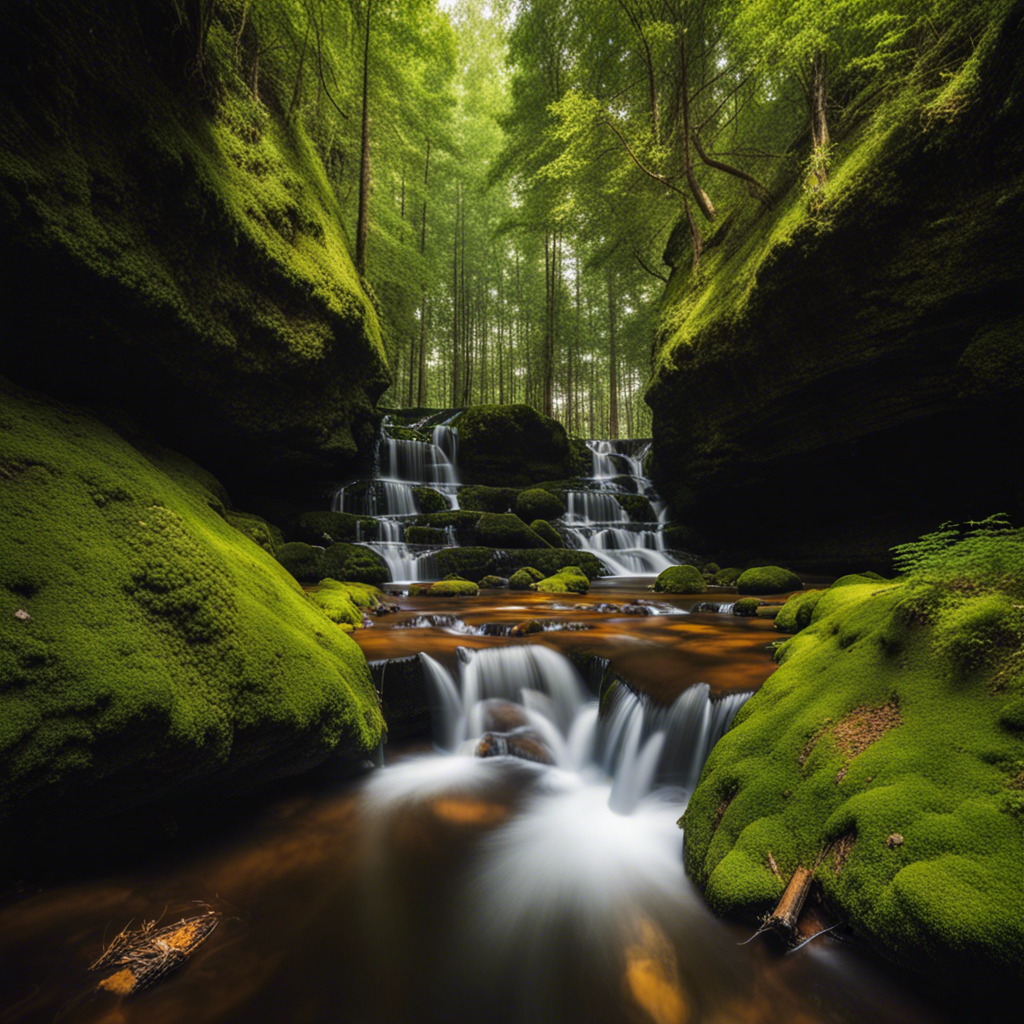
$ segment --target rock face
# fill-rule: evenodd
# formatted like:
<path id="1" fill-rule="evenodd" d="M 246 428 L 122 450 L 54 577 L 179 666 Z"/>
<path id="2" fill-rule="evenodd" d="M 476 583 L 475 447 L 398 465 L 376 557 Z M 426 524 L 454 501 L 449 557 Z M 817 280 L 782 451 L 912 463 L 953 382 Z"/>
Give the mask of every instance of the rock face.
<path id="1" fill-rule="evenodd" d="M 98 420 L 0 381 L 0 778 L 0 835 L 12 843 L 45 827 L 72 827 L 80 814 L 94 819 L 172 794 L 234 792 L 312 767 L 330 757 L 365 758 L 379 744 L 383 722 L 366 662 L 357 645 L 319 610 L 269 552 L 226 520 L 223 489 L 206 472 L 173 452 L 129 443 Z"/>
<path id="2" fill-rule="evenodd" d="M 698 278 L 688 266 L 675 270 L 665 298 L 666 331 L 648 401 L 654 412 L 654 483 L 671 500 L 676 517 L 699 529 L 716 551 L 781 552 L 808 571 L 886 566 L 888 546 L 947 520 L 1022 509 L 1021 453 L 1024 446 L 1024 322 L 1020 314 L 1020 281 L 1024 279 L 1024 84 L 1020 6 L 980 47 L 976 83 L 951 83 L 948 104 L 929 93 L 886 112 L 887 122 L 869 121 L 839 142 L 830 185 L 818 210 L 810 210 L 799 181 L 769 210 L 751 209 L 721 225 L 709 240 Z"/>
<path id="3" fill-rule="evenodd" d="M 372 443 L 377 419 L 373 404 L 389 380 L 377 314 L 353 267 L 341 228 L 344 218 L 319 154 L 298 118 L 284 118 L 289 102 L 271 71 L 260 81 L 260 102 L 235 67 L 236 45 L 223 5 L 217 5 L 201 75 L 181 55 L 171 4 L 116 0 L 70 5 L 46 0 L 3 5 L 0 24 L 9 55 L 0 72 L 0 248 L 8 336 L 17 340 L 5 357 L 5 374 L 19 383 L 73 400 L 129 409 L 165 441 L 214 471 L 246 507 L 257 508 L 267 493 L 339 478 Z M 245 44 L 267 49 L 268 42 L 246 37 Z"/>

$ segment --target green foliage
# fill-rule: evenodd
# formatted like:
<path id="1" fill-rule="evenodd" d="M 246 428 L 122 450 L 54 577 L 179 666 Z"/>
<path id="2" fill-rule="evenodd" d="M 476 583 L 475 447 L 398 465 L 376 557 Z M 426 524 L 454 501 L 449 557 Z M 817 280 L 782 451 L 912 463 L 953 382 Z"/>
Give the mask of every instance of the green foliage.
<path id="1" fill-rule="evenodd" d="M 740 593 L 751 594 L 777 594 L 801 589 L 803 585 L 798 576 L 789 570 L 778 566 L 762 566 L 745 570 L 736 581 L 736 585 Z"/>
<path id="2" fill-rule="evenodd" d="M 275 539 L 275 532 L 265 520 L 258 516 L 231 510 L 225 512 L 225 519 L 233 526 L 264 550 L 274 556 L 276 548 Z"/>
<path id="3" fill-rule="evenodd" d="M 509 579 L 509 588 L 512 590 L 526 590 L 530 589 L 537 583 L 544 579 L 544 574 L 531 566 L 524 566 L 515 571 Z"/>
<path id="4" fill-rule="evenodd" d="M 510 513 L 505 514 L 483 513 L 477 525 L 477 534 L 480 542 L 485 545 L 498 548 L 550 548 L 551 544 L 532 530 L 517 515 Z"/>
<path id="5" fill-rule="evenodd" d="M 322 575 L 344 582 L 359 582 L 376 586 L 380 586 L 390 580 L 390 574 L 386 564 L 381 557 L 367 547 L 343 543 L 336 543 L 329 546 L 323 554 Z"/>
<path id="6" fill-rule="evenodd" d="M 299 582 L 315 582 L 324 576 L 324 548 L 299 542 L 291 542 L 283 545 L 276 551 L 276 556 L 281 565 Z"/>
<path id="7" fill-rule="evenodd" d="M 56 819 L 71 825 L 86 813 L 92 820 L 142 803 L 199 789 L 232 791 L 313 766 L 333 753 L 364 758 L 379 742 L 382 723 L 364 657 L 316 608 L 273 558 L 220 516 L 221 494 L 209 475 L 181 456 L 158 448 L 139 449 L 89 416 L 0 382 L 0 530 L 5 546 L 0 568 L 0 765 L 5 782 L 0 798 L 2 830 L 8 842 Z M 32 617 L 22 622 L 13 614 L 21 608 Z"/>
<path id="8" fill-rule="evenodd" d="M 310 593 L 311 600 L 326 613 L 329 618 L 347 631 L 361 626 L 363 622 L 363 611 L 375 609 L 384 595 L 375 587 L 357 583 L 345 583 L 328 578 L 320 581 L 318 589 Z"/>
<path id="9" fill-rule="evenodd" d="M 657 521 L 657 517 L 649 499 L 642 495 L 630 494 L 613 494 L 615 500 L 627 513 L 631 522 L 644 523 L 653 523 Z"/>
<path id="10" fill-rule="evenodd" d="M 589 591 L 589 579 L 577 566 L 571 565 L 565 567 L 553 576 L 537 581 L 532 588 L 545 593 L 562 593 L 585 594 Z"/>
<path id="11" fill-rule="evenodd" d="M 503 577 L 492 575 L 485 575 L 480 580 L 478 585 L 482 589 L 499 589 L 508 587 L 509 581 Z"/>
<path id="12" fill-rule="evenodd" d="M 743 569 L 731 567 L 722 569 L 715 573 L 713 579 L 713 583 L 718 586 L 734 586 L 741 575 L 742 575 Z"/>
<path id="13" fill-rule="evenodd" d="M 776 630 L 781 632 L 794 634 L 809 625 L 815 608 L 822 595 L 823 591 L 819 590 L 808 590 L 794 593 L 789 598 L 774 620 Z"/>
<path id="14" fill-rule="evenodd" d="M 556 529 L 546 520 L 542 519 L 538 519 L 530 523 L 530 529 L 544 540 L 552 547 L 561 548 L 565 548 L 565 543 L 563 539 Z"/>
<path id="15" fill-rule="evenodd" d="M 702 575 L 696 567 L 689 565 L 669 567 L 660 573 L 655 582 L 654 587 L 656 592 L 687 594 L 699 594 L 705 591 L 706 585 Z"/>
<path id="16" fill-rule="evenodd" d="M 437 582 L 425 591 L 426 596 L 435 597 L 476 597 L 479 593 L 477 585 L 469 581 L 456 579 Z"/>
<path id="17" fill-rule="evenodd" d="M 525 521 L 542 520 L 548 521 L 560 518 L 565 514 L 566 508 L 564 501 L 559 497 L 544 489 L 532 488 L 520 492 L 516 499 L 515 508 L 516 513 Z"/>
<path id="18" fill-rule="evenodd" d="M 406 539 L 409 544 L 440 545 L 445 543 L 445 533 L 441 530 L 429 527 L 411 526 L 406 529 Z"/>
<path id="19" fill-rule="evenodd" d="M 354 541 L 358 538 L 365 540 L 373 539 L 377 528 L 375 520 L 339 512 L 328 511 L 304 513 L 299 520 L 299 532 L 308 543 L 316 545 L 329 544 L 336 541 Z"/>

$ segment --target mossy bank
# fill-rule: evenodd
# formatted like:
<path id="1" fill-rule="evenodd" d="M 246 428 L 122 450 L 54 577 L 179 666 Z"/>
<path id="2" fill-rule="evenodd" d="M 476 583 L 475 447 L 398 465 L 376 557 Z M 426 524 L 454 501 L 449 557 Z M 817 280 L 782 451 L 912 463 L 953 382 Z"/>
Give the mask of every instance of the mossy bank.
<path id="1" fill-rule="evenodd" d="M 308 597 L 268 551 L 226 519 L 226 496 L 216 481 L 193 463 L 164 449 L 130 443 L 98 420 L 0 381 L 0 775 L 0 832 L 11 845 L 45 828 L 71 828 L 86 814 L 90 821 L 153 800 L 203 789 L 203 794 L 237 792 L 273 778 L 298 773 L 333 757 L 362 760 L 380 743 L 383 725 L 372 682 L 361 650 Z"/>

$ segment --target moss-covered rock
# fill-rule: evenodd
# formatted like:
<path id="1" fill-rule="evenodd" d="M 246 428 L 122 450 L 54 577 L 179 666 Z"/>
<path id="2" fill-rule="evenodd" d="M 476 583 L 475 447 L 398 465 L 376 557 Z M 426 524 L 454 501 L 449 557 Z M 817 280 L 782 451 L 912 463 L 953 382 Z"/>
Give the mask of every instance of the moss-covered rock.
<path id="1" fill-rule="evenodd" d="M 414 497 L 421 513 L 429 514 L 447 512 L 450 508 L 450 503 L 447 497 L 440 492 L 433 488 L 422 486 L 412 487 Z"/>
<path id="2" fill-rule="evenodd" d="M 541 519 L 537 519 L 530 523 L 530 529 L 548 543 L 551 547 L 560 548 L 564 548 L 565 544 L 564 540 L 558 532 L 547 520 Z"/>
<path id="3" fill-rule="evenodd" d="M 478 596 L 479 592 L 477 585 L 469 581 L 460 579 L 446 580 L 435 583 L 425 592 L 427 597 L 473 597 Z"/>
<path id="4" fill-rule="evenodd" d="M 1017 796 L 1021 768 L 1020 737 L 1001 724 L 1001 709 L 1024 692 L 1024 678 L 1007 671 L 1024 636 L 1024 622 L 1018 609 L 1013 646 L 997 644 L 980 663 L 956 645 L 962 623 L 975 601 L 1014 597 L 1000 592 L 971 596 L 961 580 L 946 586 L 850 584 L 820 592 L 809 625 L 780 648 L 780 667 L 740 711 L 733 726 L 712 752 L 684 817 L 687 868 L 716 912 L 753 915 L 772 906 L 796 865 L 820 865 L 815 876 L 827 899 L 852 926 L 890 957 L 917 966 L 940 963 L 946 971 L 1019 980 L 1024 959 L 1024 917 L 1020 852 L 1024 843 L 1024 806 Z M 769 867 L 769 852 L 782 872 L 781 881 Z"/>
<path id="5" fill-rule="evenodd" d="M 386 564 L 382 558 L 365 546 L 342 543 L 335 543 L 327 548 L 323 556 L 323 575 L 344 582 L 357 582 L 380 586 L 390 580 L 390 573 Z"/>
<path id="6" fill-rule="evenodd" d="M 559 518 L 565 514 L 566 508 L 564 501 L 559 497 L 547 490 L 538 488 L 532 488 L 520 492 L 516 500 L 515 511 L 524 521 L 543 520 L 549 521 Z"/>
<path id="7" fill-rule="evenodd" d="M 515 508 L 520 491 L 516 488 L 491 486 L 471 485 L 461 489 L 459 493 L 460 505 L 462 509 L 500 514 L 510 512 Z"/>
<path id="8" fill-rule="evenodd" d="M 234 527 L 271 555 L 275 555 L 277 545 L 285 543 L 280 530 L 271 526 L 262 517 L 233 510 L 225 510 L 224 515 L 225 519 Z"/>
<path id="9" fill-rule="evenodd" d="M 0 751 L 0 833 L 9 844 L 41 828 L 71 827 L 86 814 L 91 820 L 153 800 L 202 788 L 205 793 L 240 789 L 313 766 L 337 752 L 359 759 L 379 743 L 382 723 L 365 661 L 357 646 L 332 625 L 276 560 L 223 519 L 219 484 L 197 466 L 166 450 L 132 444 L 91 417 L 0 382 Z"/>
<path id="10" fill-rule="evenodd" d="M 802 582 L 796 574 L 787 569 L 776 566 L 761 566 L 745 570 L 736 581 L 736 586 L 740 593 L 749 594 L 775 594 L 798 590 L 803 587 Z"/>
<path id="11" fill-rule="evenodd" d="M 313 545 L 327 545 L 338 542 L 375 539 L 377 527 L 375 519 L 332 511 L 304 513 L 298 521 L 299 532 L 303 540 Z"/>
<path id="12" fill-rule="evenodd" d="M 376 587 L 358 583 L 347 583 L 331 579 L 320 580 L 318 589 L 310 593 L 311 600 L 326 613 L 331 620 L 349 631 L 362 625 L 364 611 L 373 610 L 379 606 L 384 595 Z"/>
<path id="13" fill-rule="evenodd" d="M 534 584 L 532 589 L 546 593 L 563 593 L 586 594 L 589 590 L 589 579 L 577 566 L 571 565 L 565 567 L 553 576 L 540 580 Z"/>
<path id="14" fill-rule="evenodd" d="M 524 566 L 513 573 L 509 579 L 509 588 L 512 590 L 526 590 L 530 589 L 537 583 L 544 579 L 544 574 L 531 566 Z"/>
<path id="15" fill-rule="evenodd" d="M 480 579 L 478 584 L 481 589 L 500 589 L 509 587 L 509 580 L 504 577 L 493 575 L 485 575 Z"/>
<path id="16" fill-rule="evenodd" d="M 756 616 L 762 603 L 758 598 L 742 598 L 733 604 L 732 615 L 745 617 Z"/>
<path id="17" fill-rule="evenodd" d="M 477 524 L 477 535 L 480 543 L 489 547 L 522 549 L 535 548 L 548 548 L 552 546 L 549 542 L 535 532 L 516 515 L 511 513 L 506 514 L 484 513 Z"/>
<path id="18" fill-rule="evenodd" d="M 442 530 L 420 526 L 409 526 L 406 531 L 406 539 L 409 544 L 436 545 L 444 544 L 446 540 L 446 535 Z"/>
<path id="19" fill-rule="evenodd" d="M 396 440 L 412 441 L 423 443 L 427 443 L 431 441 L 431 437 L 427 433 L 406 427 L 392 424 L 386 427 L 387 432 L 390 437 Z"/>
<path id="20" fill-rule="evenodd" d="M 461 471 L 465 479 L 492 486 L 531 486 L 535 481 L 559 479 L 575 475 L 577 471 L 566 433 L 561 424 L 526 405 L 484 406 L 469 407 L 455 422 L 460 438 L 459 459 Z"/>
<path id="21" fill-rule="evenodd" d="M 699 594 L 705 591 L 706 585 L 702 575 L 696 567 L 688 565 L 670 567 L 659 574 L 654 585 L 655 591 L 666 593 L 691 594 Z"/>
<path id="22" fill-rule="evenodd" d="M 497 573 L 494 549 L 480 546 L 466 546 L 442 549 L 434 557 L 440 574 L 457 573 L 468 579 L 478 580 L 487 575 L 493 575 Z"/>
<path id="23" fill-rule="evenodd" d="M 779 632 L 794 634 L 809 625 L 815 608 L 822 595 L 823 591 L 819 590 L 810 590 L 793 593 L 775 618 L 775 627 Z"/>
<path id="24" fill-rule="evenodd" d="M 482 513 L 481 511 L 460 509 L 446 512 L 418 516 L 414 522 L 415 526 L 425 526 L 441 530 L 445 530 L 452 526 L 455 530 L 455 534 L 459 543 L 470 544 L 474 542 L 476 537 L 476 526 Z"/>
<path id="25" fill-rule="evenodd" d="M 291 542 L 283 545 L 277 550 L 276 556 L 281 565 L 299 582 L 313 583 L 324 577 L 324 548 L 300 542 Z"/>
<path id="26" fill-rule="evenodd" d="M 649 499 L 642 495 L 636 494 L 613 494 L 615 500 L 626 512 L 632 522 L 645 523 L 652 523 L 657 521 L 657 517 Z"/>
<path id="27" fill-rule="evenodd" d="M 591 553 L 577 550 L 545 548 L 523 549 L 507 548 L 471 547 L 444 548 L 436 553 L 435 560 L 439 574 L 456 572 L 468 579 L 479 580 L 486 575 L 510 577 L 517 567 L 532 563 L 541 573 L 540 579 L 555 574 L 565 566 L 576 564 L 592 579 L 604 575 L 607 571 L 603 564 Z"/>
<path id="28" fill-rule="evenodd" d="M 713 578 L 713 583 L 717 586 L 735 586 L 737 581 L 742 574 L 743 570 L 739 568 L 729 567 L 716 572 Z"/>
<path id="29" fill-rule="evenodd" d="M 373 401 L 389 383 L 379 316 L 353 265 L 344 226 L 346 219 L 321 147 L 312 138 L 322 123 L 310 104 L 295 108 L 291 51 L 273 41 L 304 36 L 306 14 L 299 7 L 250 10 L 240 37 L 237 5 L 214 3 L 199 72 L 174 4 L 103 0 L 87 4 L 43 0 L 21 9 L 3 5 L 0 26 L 11 56 L 0 69 L 0 188 L 5 214 L 0 240 L 7 329 L 22 340 L 5 358 L 5 374 L 65 398 L 127 409 L 162 437 L 220 473 L 246 508 L 257 508 L 265 493 L 336 476 L 371 449 L 378 418 Z M 345 73 L 324 50 L 324 74 Z M 96 45 L 102 45 L 104 73 L 96 76 Z M 260 54 L 257 92 L 252 54 Z M 306 88 L 312 87 L 312 71 L 306 61 Z"/>
<path id="30" fill-rule="evenodd" d="M 718 573 L 722 571 L 720 566 L 714 562 L 707 562 L 701 568 L 701 573 L 706 577 L 714 578 Z"/>

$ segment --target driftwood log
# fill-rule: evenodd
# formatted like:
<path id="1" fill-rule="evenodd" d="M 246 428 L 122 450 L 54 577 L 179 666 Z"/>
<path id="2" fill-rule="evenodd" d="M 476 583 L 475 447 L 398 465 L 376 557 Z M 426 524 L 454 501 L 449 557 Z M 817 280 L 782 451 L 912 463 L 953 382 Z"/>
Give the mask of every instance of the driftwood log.
<path id="1" fill-rule="evenodd" d="M 765 923 L 764 928 L 773 930 L 787 945 L 794 941 L 798 933 L 798 922 L 813 880 L 813 871 L 801 866 L 796 869 L 776 907 Z"/>

